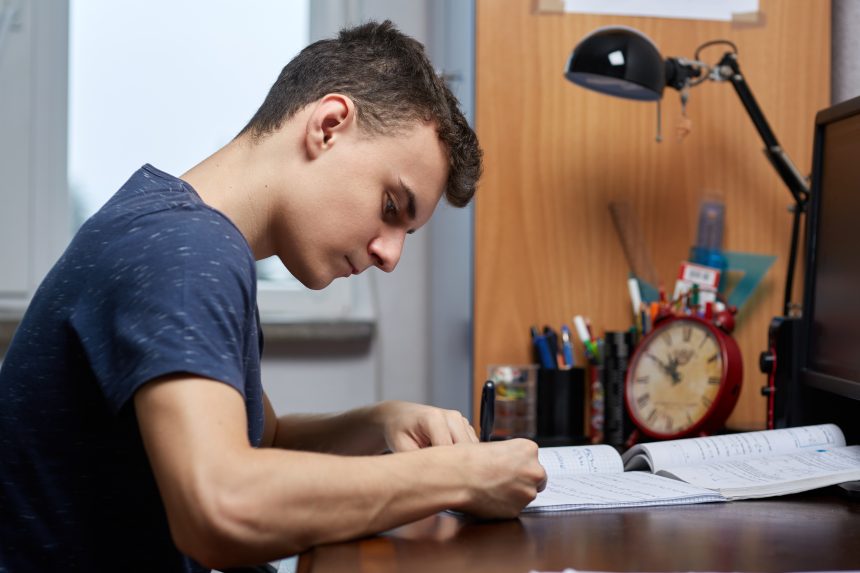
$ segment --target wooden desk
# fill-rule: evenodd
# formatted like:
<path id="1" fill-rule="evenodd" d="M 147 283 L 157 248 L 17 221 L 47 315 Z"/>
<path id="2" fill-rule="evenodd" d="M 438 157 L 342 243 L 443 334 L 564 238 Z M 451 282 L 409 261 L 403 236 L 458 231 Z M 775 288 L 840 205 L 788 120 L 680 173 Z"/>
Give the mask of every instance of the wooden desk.
<path id="1" fill-rule="evenodd" d="M 371 538 L 313 548 L 300 557 L 298 573 L 320 573 L 357 571 L 378 573 L 395 572 L 508 572 L 525 573 L 530 570 L 557 571 L 570 567 L 582 570 L 613 571 L 748 571 L 763 572 L 860 569 L 860 503 L 826 493 L 815 493 L 763 500 L 687 506 L 645 508 L 524 516 L 518 520 L 479 522 L 446 514 L 436 515 Z"/>

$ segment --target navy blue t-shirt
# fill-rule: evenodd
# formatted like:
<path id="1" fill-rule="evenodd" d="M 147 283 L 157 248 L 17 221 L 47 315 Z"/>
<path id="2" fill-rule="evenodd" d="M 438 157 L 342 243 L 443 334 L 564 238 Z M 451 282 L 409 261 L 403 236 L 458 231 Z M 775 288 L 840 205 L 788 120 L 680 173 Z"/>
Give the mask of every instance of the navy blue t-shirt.
<path id="1" fill-rule="evenodd" d="M 147 165 L 135 173 L 98 213 L 85 223 L 37 291 L 17 331 L 0 370 L 0 572 L 37 571 L 193 571 L 206 570 L 179 553 L 172 542 L 165 513 L 141 439 L 133 406 L 133 395 L 143 384 L 170 373 L 191 373 L 231 385 L 246 398 L 249 443 L 259 446 L 264 417 L 259 365 L 262 342 L 257 311 L 254 257 L 241 232 L 223 215 L 205 205 L 189 184 Z"/>

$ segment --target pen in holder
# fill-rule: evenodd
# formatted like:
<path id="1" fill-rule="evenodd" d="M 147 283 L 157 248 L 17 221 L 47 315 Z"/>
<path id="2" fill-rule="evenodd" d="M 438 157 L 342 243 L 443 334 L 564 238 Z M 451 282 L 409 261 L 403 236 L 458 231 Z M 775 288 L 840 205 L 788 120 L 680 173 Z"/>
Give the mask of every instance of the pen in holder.
<path id="1" fill-rule="evenodd" d="M 561 443 L 578 443 L 586 441 L 585 423 L 586 401 L 585 368 L 573 367 L 568 369 L 554 369 L 542 368 L 538 369 L 537 392 L 537 434 L 539 439 L 547 439 Z"/>

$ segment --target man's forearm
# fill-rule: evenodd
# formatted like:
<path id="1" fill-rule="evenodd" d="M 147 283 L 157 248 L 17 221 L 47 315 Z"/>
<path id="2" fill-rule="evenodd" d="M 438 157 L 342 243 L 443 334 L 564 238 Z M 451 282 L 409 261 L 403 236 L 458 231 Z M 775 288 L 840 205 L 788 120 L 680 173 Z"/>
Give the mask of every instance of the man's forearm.
<path id="1" fill-rule="evenodd" d="M 299 414 L 285 415 L 277 418 L 277 425 L 272 446 L 278 448 L 350 455 L 380 454 L 386 450 L 386 446 L 381 421 L 377 415 L 377 405 L 352 410 L 337 414 Z"/>
<path id="2" fill-rule="evenodd" d="M 228 479 L 237 487 L 235 496 L 218 518 L 232 533 L 223 543 L 213 563 L 225 565 L 259 562 L 298 552 L 317 544 L 335 542 L 379 532 L 451 507 L 460 507 L 469 501 L 463 456 L 458 456 L 454 447 L 436 448 L 379 457 L 347 457 L 268 449 L 248 451 L 245 463 L 236 463 Z"/>
<path id="3" fill-rule="evenodd" d="M 537 445 L 525 440 L 513 440 L 505 443 L 441 446 L 383 456 L 340 456 L 270 449 L 249 449 L 231 459 L 229 464 L 216 470 L 226 491 L 234 492 L 220 499 L 229 500 L 215 518 L 220 530 L 231 532 L 217 548 L 225 566 L 266 561 L 304 550 L 314 545 L 336 542 L 381 532 L 449 508 L 485 517 L 515 517 L 535 495 L 546 475 L 537 461 Z"/>

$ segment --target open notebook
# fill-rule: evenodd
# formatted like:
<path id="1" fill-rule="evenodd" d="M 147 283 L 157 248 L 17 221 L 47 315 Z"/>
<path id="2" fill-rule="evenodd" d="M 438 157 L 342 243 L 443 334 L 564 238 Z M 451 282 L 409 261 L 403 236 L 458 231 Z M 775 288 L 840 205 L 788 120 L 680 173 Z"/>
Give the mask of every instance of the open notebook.
<path id="1" fill-rule="evenodd" d="M 639 444 L 620 456 L 613 447 L 604 445 L 545 448 L 539 449 L 539 459 L 548 474 L 548 486 L 524 509 L 524 513 L 721 502 L 729 500 L 784 495 L 860 479 L 860 446 L 846 446 L 843 434 L 836 425 L 824 425 Z"/>

